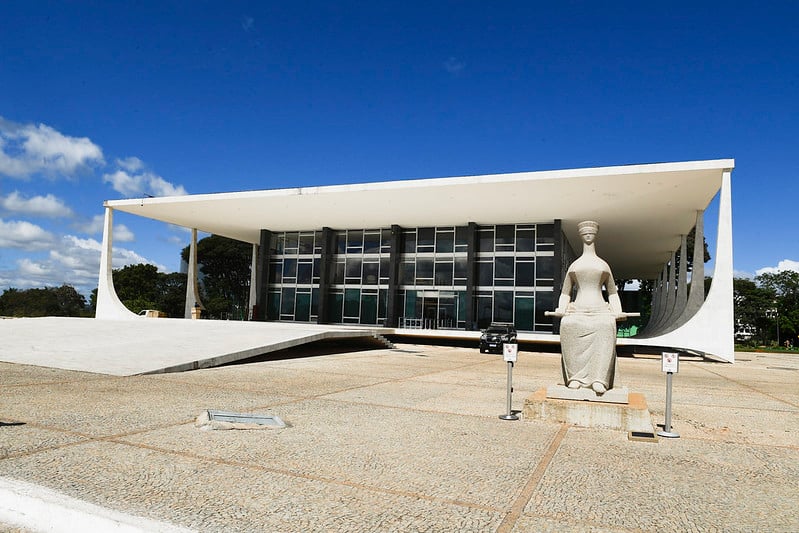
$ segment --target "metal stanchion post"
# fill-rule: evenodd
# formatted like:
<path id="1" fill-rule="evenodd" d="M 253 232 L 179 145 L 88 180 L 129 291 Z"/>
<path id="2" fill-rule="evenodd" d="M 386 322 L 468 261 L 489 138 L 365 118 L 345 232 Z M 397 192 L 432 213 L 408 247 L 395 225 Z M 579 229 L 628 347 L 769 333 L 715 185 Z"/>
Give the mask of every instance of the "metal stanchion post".
<path id="1" fill-rule="evenodd" d="M 672 413 L 672 383 L 673 373 L 678 372 L 679 364 L 679 360 L 678 353 L 662 352 L 662 370 L 666 373 L 666 392 L 665 421 L 662 430 L 658 431 L 656 435 L 667 438 L 678 438 L 681 436 L 677 433 L 672 431 L 671 423 Z"/>
<path id="2" fill-rule="evenodd" d="M 518 344 L 503 344 L 503 356 L 508 365 L 507 378 L 507 407 L 506 414 L 498 416 L 501 420 L 519 420 L 519 417 L 512 412 L 512 369 L 517 357 Z"/>

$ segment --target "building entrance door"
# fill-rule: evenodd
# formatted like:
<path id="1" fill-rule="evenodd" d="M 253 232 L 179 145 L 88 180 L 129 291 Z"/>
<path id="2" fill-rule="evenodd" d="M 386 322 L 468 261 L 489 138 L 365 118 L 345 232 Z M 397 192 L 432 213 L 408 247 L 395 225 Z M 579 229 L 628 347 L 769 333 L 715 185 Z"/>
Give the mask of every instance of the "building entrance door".
<path id="1" fill-rule="evenodd" d="M 433 329 L 437 328 L 438 322 L 438 297 L 423 297 L 423 315 L 424 327 L 427 329 Z"/>

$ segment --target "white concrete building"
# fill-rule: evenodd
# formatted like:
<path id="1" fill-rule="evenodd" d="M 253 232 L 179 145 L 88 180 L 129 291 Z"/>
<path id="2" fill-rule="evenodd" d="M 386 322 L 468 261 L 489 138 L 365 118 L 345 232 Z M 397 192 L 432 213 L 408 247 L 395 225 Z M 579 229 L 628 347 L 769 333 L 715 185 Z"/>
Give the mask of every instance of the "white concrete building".
<path id="1" fill-rule="evenodd" d="M 418 327 L 454 331 L 474 331 L 492 322 L 514 322 L 522 340 L 557 342 L 558 323 L 543 313 L 554 308 L 565 271 L 579 248 L 578 222 L 595 219 L 601 227 L 596 251 L 607 261 L 618 279 L 655 280 L 651 319 L 642 333 L 618 343 L 663 347 L 699 353 L 718 360 L 733 361 L 732 248 L 730 178 L 735 160 L 713 160 L 415 180 L 107 201 L 96 318 L 104 319 L 137 318 L 122 305 L 114 290 L 111 273 L 113 212 L 120 211 L 193 229 L 186 314 L 200 301 L 196 286 L 196 230 L 252 243 L 251 316 L 257 320 L 370 325 L 396 332 Z M 701 283 L 689 285 L 683 257 L 695 256 L 693 278 L 703 280 L 704 211 L 718 194 L 719 215 L 713 281 L 707 296 Z M 686 250 L 686 235 L 696 228 L 695 250 Z"/>

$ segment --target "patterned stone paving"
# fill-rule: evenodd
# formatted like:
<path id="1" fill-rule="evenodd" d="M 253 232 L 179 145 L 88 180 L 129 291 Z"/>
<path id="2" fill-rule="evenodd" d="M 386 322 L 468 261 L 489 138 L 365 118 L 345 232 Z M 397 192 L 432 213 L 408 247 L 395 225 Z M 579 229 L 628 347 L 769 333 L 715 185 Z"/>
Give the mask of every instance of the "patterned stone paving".
<path id="1" fill-rule="evenodd" d="M 684 359 L 674 382 L 673 427 L 682 437 L 653 443 L 629 441 L 625 433 L 532 421 L 504 422 L 506 365 L 500 357 L 465 348 L 401 345 L 397 348 L 249 363 L 183 373 L 127 377 L 116 377 L 0 362 L 0 476 L 34 483 L 103 507 L 201 531 L 514 531 L 796 531 L 799 518 L 799 372 L 799 357 L 741 353 L 735 365 Z M 655 357 L 620 358 L 621 381 L 633 391 L 644 393 L 656 423 L 663 420 L 666 382 Z M 290 425 L 286 429 L 251 431 L 199 431 L 192 420 L 206 408 L 278 415 Z M 558 379 L 559 355 L 521 352 L 514 373 L 514 408 L 520 409 L 526 396 Z M 0 523 L 0 532 L 23 531 Z"/>

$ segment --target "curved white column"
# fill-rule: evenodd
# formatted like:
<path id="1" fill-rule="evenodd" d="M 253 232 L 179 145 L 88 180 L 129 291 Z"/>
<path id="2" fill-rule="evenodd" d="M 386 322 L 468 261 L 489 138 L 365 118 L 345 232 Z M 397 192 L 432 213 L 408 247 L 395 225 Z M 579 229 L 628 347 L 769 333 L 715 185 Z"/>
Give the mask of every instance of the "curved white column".
<path id="1" fill-rule="evenodd" d="M 672 331 L 646 340 L 646 345 L 665 346 L 703 353 L 710 358 L 728 362 L 734 362 L 733 262 L 732 233 L 731 182 L 731 169 L 723 171 L 719 202 L 719 216 L 715 266 L 712 283 L 703 304 L 684 324 Z M 690 308 L 697 295 L 704 292 L 703 234 L 698 220 L 695 242 L 694 269 L 688 306 L 684 312 L 690 313 Z M 696 255 L 696 250 L 701 250 L 700 255 Z"/>
<path id="2" fill-rule="evenodd" d="M 198 278 L 197 253 L 197 229 L 193 227 L 192 232 L 188 261 L 187 284 L 186 300 L 184 310 L 184 318 L 188 319 L 192 319 L 192 310 L 197 306 L 201 309 L 205 309 L 200 299 L 199 293 Z"/>
<path id="3" fill-rule="evenodd" d="M 97 300 L 95 318 L 112 320 L 127 319 L 138 319 L 138 316 L 126 308 L 117 295 L 113 284 L 112 251 L 113 209 L 106 206 L 105 211 L 103 237 L 100 260 Z"/>
<path id="4" fill-rule="evenodd" d="M 685 311 L 687 300 L 687 236 L 682 234 L 680 252 L 680 264 L 676 282 L 676 288 L 674 305 L 672 312 L 667 321 L 657 334 L 662 334 L 676 329 L 681 323 L 680 321 Z"/>

